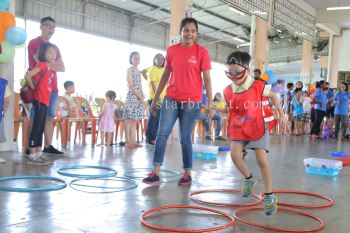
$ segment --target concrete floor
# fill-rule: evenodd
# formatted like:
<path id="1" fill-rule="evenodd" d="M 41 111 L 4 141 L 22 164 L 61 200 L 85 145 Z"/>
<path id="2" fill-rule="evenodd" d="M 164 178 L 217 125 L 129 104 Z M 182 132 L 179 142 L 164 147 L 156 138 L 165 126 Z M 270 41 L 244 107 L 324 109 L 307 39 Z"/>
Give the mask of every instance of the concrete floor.
<path id="1" fill-rule="evenodd" d="M 233 166 L 228 152 L 220 152 L 216 161 L 210 162 L 194 159 L 193 178 L 194 182 L 191 188 L 178 187 L 175 179 L 169 179 L 159 186 L 147 186 L 141 183 L 136 189 L 123 192 L 106 194 L 95 194 L 80 192 L 68 187 L 60 191 L 28 193 L 20 193 L 0 191 L 0 232 L 30 232 L 37 233 L 66 232 L 73 233 L 77 232 L 120 233 L 157 232 L 143 226 L 140 222 L 140 215 L 146 210 L 163 205 L 180 204 L 200 205 L 191 201 L 188 196 L 190 191 L 212 188 L 241 189 L 242 178 Z M 318 232 L 327 233 L 350 233 L 350 210 L 348 202 L 350 193 L 350 168 L 345 167 L 337 177 L 327 177 L 316 175 L 305 174 L 304 170 L 303 159 L 308 157 L 329 158 L 329 152 L 337 150 L 350 152 L 350 143 L 338 143 L 331 141 L 319 141 L 312 144 L 307 137 L 271 136 L 271 144 L 270 161 L 273 168 L 273 179 L 275 189 L 294 189 L 319 193 L 335 199 L 336 203 L 332 208 L 305 211 L 316 215 L 325 221 L 326 227 Z M 20 152 L 7 153 L 1 152 L 0 157 L 7 159 L 6 163 L 0 165 L 0 177 L 18 175 L 48 175 L 61 178 L 69 182 L 74 178 L 62 176 L 56 173 L 57 168 L 67 165 L 104 165 L 116 169 L 121 176 L 124 170 L 135 168 L 151 167 L 154 147 L 147 145 L 140 149 L 128 149 L 117 146 L 110 148 L 103 148 L 77 145 L 67 148 L 65 157 L 56 159 L 53 165 L 42 167 L 27 164 Z M 161 215 L 157 212 L 149 218 L 149 222 L 165 226 L 194 228 L 211 227 L 219 225 L 226 221 L 221 218 L 206 212 L 190 211 L 192 215 L 184 215 L 185 211 L 166 211 Z M 316 227 L 316 223 L 305 218 L 280 212 L 277 216 L 266 218 L 262 213 L 257 212 L 244 214 L 245 217 L 257 222 L 280 227 L 301 228 Z M 169 141 L 166 153 L 164 168 L 181 171 L 181 161 L 180 147 L 178 141 Z M 246 202 L 239 195 L 215 194 L 204 194 L 199 197 L 209 200 L 232 202 Z M 256 192 L 263 192 L 263 186 L 253 153 L 249 152 L 247 161 L 258 180 Z M 292 195 L 279 195 L 280 201 L 286 201 L 302 203 L 325 203 L 317 199 L 305 197 L 296 197 Z M 257 229 L 238 222 L 234 227 L 217 232 L 270 232 L 272 231 Z M 211 207 L 231 214 L 235 208 Z M 208 144 L 208 141 L 197 141 L 196 142 Z"/>

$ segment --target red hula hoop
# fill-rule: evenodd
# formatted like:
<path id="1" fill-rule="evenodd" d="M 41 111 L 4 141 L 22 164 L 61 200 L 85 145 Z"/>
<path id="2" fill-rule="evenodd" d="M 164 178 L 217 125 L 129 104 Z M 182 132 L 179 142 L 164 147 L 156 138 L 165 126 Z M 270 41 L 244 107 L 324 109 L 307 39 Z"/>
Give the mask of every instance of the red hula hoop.
<path id="1" fill-rule="evenodd" d="M 209 232 L 221 230 L 229 227 L 234 225 L 235 223 L 233 216 L 217 210 L 204 207 L 187 205 L 169 205 L 167 206 L 159 206 L 161 207 L 151 209 L 142 214 L 140 219 L 142 224 L 150 228 L 163 231 L 192 233 Z M 191 229 L 171 228 L 153 225 L 146 222 L 145 219 L 149 214 L 160 210 L 164 210 L 165 209 L 197 209 L 206 211 L 216 213 L 230 220 L 230 222 L 226 224 L 221 226 L 203 229 Z"/>
<path id="2" fill-rule="evenodd" d="M 330 207 L 334 205 L 335 203 L 335 201 L 334 200 L 330 198 L 319 194 L 308 192 L 301 191 L 295 190 L 273 190 L 273 193 L 277 193 L 275 194 L 281 193 L 298 194 L 316 197 L 323 199 L 328 201 L 328 203 L 320 205 L 310 204 L 295 204 L 286 202 L 282 202 L 278 201 L 278 205 L 293 207 L 302 208 L 307 208 L 314 209 Z M 261 196 L 264 194 L 262 193 L 259 195 Z"/>
<path id="3" fill-rule="evenodd" d="M 255 227 L 260 228 L 276 231 L 287 232 L 295 232 L 299 233 L 306 232 L 314 232 L 320 230 L 324 228 L 324 224 L 323 220 L 315 216 L 305 212 L 298 210 L 289 209 L 285 208 L 278 208 L 278 211 L 287 212 L 301 215 L 314 219 L 321 224 L 320 225 L 320 226 L 308 229 L 294 229 L 296 230 L 291 229 L 274 227 L 258 224 L 241 218 L 237 216 L 238 213 L 243 212 L 251 211 L 262 210 L 265 208 L 263 207 L 246 207 L 248 208 L 244 208 L 238 209 L 233 212 L 233 216 L 239 221 L 244 223 Z"/>
<path id="4" fill-rule="evenodd" d="M 195 202 L 209 205 L 220 206 L 228 206 L 233 207 L 246 206 L 250 206 L 260 204 L 263 200 L 262 196 L 260 195 L 252 194 L 253 197 L 257 199 L 257 201 L 256 202 L 246 203 L 232 203 L 228 204 L 216 202 L 203 201 L 193 197 L 195 195 L 203 193 L 217 192 L 234 193 L 238 193 L 242 192 L 240 190 L 226 189 L 210 189 L 208 190 L 204 190 L 194 191 L 189 194 L 191 200 Z"/>

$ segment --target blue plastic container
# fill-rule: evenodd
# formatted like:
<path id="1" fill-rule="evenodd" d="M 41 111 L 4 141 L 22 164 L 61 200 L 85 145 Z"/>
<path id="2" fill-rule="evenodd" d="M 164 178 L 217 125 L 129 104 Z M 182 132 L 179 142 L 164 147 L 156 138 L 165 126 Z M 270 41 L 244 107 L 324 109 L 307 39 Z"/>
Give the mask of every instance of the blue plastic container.
<path id="1" fill-rule="evenodd" d="M 342 161 L 333 160 L 316 158 L 306 158 L 305 160 L 304 158 L 305 171 L 306 173 L 313 174 L 328 176 L 337 176 L 342 168 L 343 163 L 342 162 Z"/>
<path id="2" fill-rule="evenodd" d="M 204 145 L 197 144 L 193 145 L 193 157 L 196 158 L 206 160 L 215 160 L 217 156 L 219 147 L 218 146 Z"/>

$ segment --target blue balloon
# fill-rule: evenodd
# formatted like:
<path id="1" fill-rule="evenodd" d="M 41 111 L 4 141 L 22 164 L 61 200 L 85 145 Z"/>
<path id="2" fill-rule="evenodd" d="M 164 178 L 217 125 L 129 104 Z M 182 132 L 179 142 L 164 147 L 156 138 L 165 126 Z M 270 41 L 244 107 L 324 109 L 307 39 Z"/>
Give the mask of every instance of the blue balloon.
<path id="1" fill-rule="evenodd" d="M 24 44 L 26 40 L 27 36 L 25 30 L 24 30 L 21 28 L 14 26 L 16 27 L 12 27 L 6 30 L 6 42 L 10 43 L 9 44 L 17 46 L 20 45 Z"/>
<path id="2" fill-rule="evenodd" d="M 265 72 L 269 77 L 268 84 L 273 84 L 277 82 L 277 78 L 276 78 L 271 70 L 265 70 Z"/>

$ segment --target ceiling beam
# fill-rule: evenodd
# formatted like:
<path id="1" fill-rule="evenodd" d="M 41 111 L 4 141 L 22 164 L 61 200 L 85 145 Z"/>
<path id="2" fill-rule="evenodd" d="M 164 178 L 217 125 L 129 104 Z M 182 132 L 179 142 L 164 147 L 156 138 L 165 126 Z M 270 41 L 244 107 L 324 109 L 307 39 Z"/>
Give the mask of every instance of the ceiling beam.
<path id="1" fill-rule="evenodd" d="M 222 19 L 227 21 L 235 25 L 241 25 L 237 22 L 233 21 L 221 16 L 207 10 L 206 10 L 203 8 L 202 7 L 193 5 L 194 8 L 199 8 L 197 9 L 202 10 L 208 14 L 211 14 L 212 16 L 219 17 Z M 146 2 L 142 0 L 133 0 L 134 2 L 150 7 L 154 9 L 158 9 L 159 7 L 156 5 Z M 242 35 L 239 35 L 225 31 L 222 31 L 222 33 L 232 37 L 237 37 L 242 39 L 246 41 L 247 42 L 249 42 L 250 41 L 246 38 L 242 37 Z M 221 29 L 203 22 L 198 21 L 199 25 L 201 25 L 211 29 L 215 31 L 221 31 Z M 160 11 L 167 13 L 170 15 L 171 13 L 172 12 L 166 9 L 162 8 L 161 7 Z"/>

